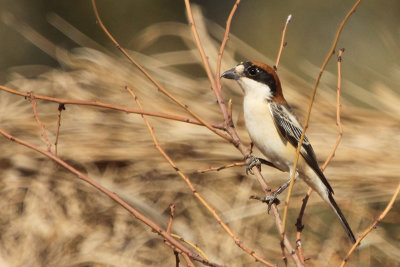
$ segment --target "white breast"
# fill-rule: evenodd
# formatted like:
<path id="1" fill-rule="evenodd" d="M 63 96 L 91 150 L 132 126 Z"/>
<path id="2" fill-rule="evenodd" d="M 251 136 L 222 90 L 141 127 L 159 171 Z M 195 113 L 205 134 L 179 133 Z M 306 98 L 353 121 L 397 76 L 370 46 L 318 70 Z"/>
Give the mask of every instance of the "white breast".
<path id="1" fill-rule="evenodd" d="M 272 162 L 281 170 L 288 172 L 293 164 L 292 164 L 293 153 L 294 147 L 283 142 L 276 128 L 272 117 L 269 110 L 267 99 L 255 96 L 248 92 L 244 98 L 244 116 L 247 129 L 251 139 L 257 148 Z"/>

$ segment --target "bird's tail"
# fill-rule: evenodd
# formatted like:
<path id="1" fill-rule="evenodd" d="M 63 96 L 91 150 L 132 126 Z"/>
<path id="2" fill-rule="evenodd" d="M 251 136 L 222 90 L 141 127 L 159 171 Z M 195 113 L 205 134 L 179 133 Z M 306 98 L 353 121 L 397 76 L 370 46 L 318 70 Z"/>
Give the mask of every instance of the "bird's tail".
<path id="1" fill-rule="evenodd" d="M 354 235 L 347 221 L 337 204 L 333 197 L 332 193 L 328 193 L 329 202 L 332 208 L 336 214 L 338 216 L 341 223 L 348 236 L 353 244 L 356 242 L 355 236 Z"/>

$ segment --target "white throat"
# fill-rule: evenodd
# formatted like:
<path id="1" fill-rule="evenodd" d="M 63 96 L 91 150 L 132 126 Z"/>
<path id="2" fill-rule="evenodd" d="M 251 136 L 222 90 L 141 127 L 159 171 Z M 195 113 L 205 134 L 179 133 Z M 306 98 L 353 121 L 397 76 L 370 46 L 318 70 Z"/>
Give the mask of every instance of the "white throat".
<path id="1" fill-rule="evenodd" d="M 241 86 L 244 92 L 246 98 L 250 96 L 259 99 L 263 99 L 272 100 L 273 96 L 272 92 L 269 86 L 265 84 L 261 83 L 245 77 L 242 77 L 242 78 L 238 80 L 239 85 Z"/>

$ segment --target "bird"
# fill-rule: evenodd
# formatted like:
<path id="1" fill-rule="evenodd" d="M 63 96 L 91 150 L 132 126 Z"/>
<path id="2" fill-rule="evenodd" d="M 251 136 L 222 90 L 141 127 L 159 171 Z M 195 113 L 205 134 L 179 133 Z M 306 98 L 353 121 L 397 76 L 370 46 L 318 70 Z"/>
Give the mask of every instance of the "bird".
<path id="1" fill-rule="evenodd" d="M 284 172 L 289 172 L 290 176 L 295 172 L 295 179 L 300 178 L 304 181 L 315 191 L 319 194 L 321 198 L 331 206 L 341 223 L 352 243 L 356 242 L 355 237 L 347 221 L 335 200 L 333 196 L 334 192 L 326 177 L 319 167 L 316 155 L 307 136 L 304 136 L 303 142 L 301 146 L 297 169 L 293 170 L 297 147 L 301 137 L 303 129 L 292 109 L 284 98 L 280 81 L 275 69 L 266 64 L 254 61 L 240 62 L 237 66 L 224 72 L 220 77 L 223 78 L 236 80 L 240 86 L 244 94 L 243 105 L 245 124 L 252 142 L 269 161 L 275 167 Z M 290 178 L 286 183 L 273 193 L 271 197 L 267 198 L 270 204 L 290 183 Z M 255 166 L 259 167 L 261 164 L 256 157 L 250 155 L 250 162 L 245 172 Z"/>

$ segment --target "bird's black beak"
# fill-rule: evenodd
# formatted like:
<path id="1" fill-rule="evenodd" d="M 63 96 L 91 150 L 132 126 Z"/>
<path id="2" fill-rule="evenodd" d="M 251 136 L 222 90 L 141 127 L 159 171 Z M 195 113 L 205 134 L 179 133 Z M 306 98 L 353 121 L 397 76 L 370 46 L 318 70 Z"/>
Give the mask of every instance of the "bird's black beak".
<path id="1" fill-rule="evenodd" d="M 233 68 L 224 72 L 221 76 L 221 78 L 231 79 L 238 80 L 241 76 L 238 72 L 237 74 L 236 67 Z"/>

